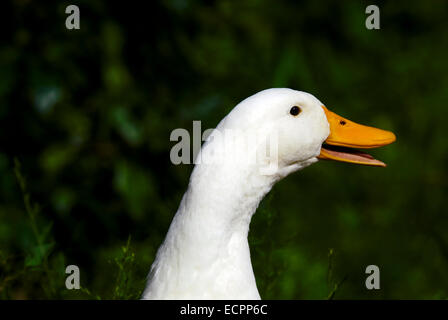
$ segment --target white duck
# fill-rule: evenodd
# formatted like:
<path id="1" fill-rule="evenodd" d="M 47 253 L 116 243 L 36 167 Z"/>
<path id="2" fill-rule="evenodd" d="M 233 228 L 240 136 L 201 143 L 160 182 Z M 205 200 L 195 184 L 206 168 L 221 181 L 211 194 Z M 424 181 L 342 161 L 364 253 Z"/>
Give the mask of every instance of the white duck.
<path id="1" fill-rule="evenodd" d="M 263 197 L 270 191 L 274 184 L 289 174 L 316 162 L 321 158 L 374 166 L 386 166 L 369 155 L 350 148 L 372 148 L 386 145 L 395 141 L 395 135 L 391 132 L 357 124 L 341 117 L 325 108 L 321 102 L 311 94 L 284 88 L 276 88 L 262 91 L 242 101 L 220 122 L 215 130 L 222 132 L 239 129 L 237 139 L 241 142 L 251 135 L 257 135 L 255 163 L 248 161 L 221 161 L 197 164 L 192 173 L 189 184 L 163 243 L 160 247 L 148 277 L 148 281 L 142 299 L 260 299 L 251 263 L 249 246 L 247 239 L 251 218 Z M 270 174 L 263 173 L 262 167 L 272 163 L 272 155 L 265 155 L 266 143 L 273 136 L 277 137 L 277 165 Z M 223 144 L 218 143 L 218 139 L 211 139 L 203 145 L 200 155 L 224 154 Z M 247 142 L 226 150 L 225 156 L 247 155 Z"/>

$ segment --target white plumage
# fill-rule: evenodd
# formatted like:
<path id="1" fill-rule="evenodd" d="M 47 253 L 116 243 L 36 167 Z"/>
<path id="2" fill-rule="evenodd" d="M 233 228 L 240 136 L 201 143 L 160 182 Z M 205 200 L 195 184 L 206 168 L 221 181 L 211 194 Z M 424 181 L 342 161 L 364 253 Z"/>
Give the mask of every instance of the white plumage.
<path id="1" fill-rule="evenodd" d="M 242 101 L 220 122 L 215 130 L 222 133 L 237 130 L 237 142 L 233 148 L 226 149 L 215 139 L 206 142 L 202 148 L 199 156 L 222 154 L 224 161 L 197 164 L 192 172 L 187 190 L 184 195 L 164 241 L 160 247 L 148 277 L 148 281 L 142 299 L 260 299 L 252 268 L 247 237 L 251 219 L 263 197 L 269 192 L 274 184 L 286 176 L 317 161 L 322 145 L 330 133 L 330 125 L 322 103 L 309 93 L 281 88 L 264 90 Z M 261 168 L 273 161 L 265 151 L 267 141 L 274 133 L 278 142 L 278 167 L 270 174 L 263 174 Z M 253 135 L 257 136 L 256 151 L 256 163 L 230 161 L 231 156 L 244 158 L 248 145 L 246 137 Z M 299 106 L 301 113 L 295 116 L 290 113 L 293 106 Z"/>

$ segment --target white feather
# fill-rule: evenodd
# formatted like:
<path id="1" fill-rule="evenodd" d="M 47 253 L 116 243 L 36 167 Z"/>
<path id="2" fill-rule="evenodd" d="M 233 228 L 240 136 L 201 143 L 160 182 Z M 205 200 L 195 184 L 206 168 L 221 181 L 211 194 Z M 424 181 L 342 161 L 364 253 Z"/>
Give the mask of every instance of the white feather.
<path id="1" fill-rule="evenodd" d="M 147 285 L 142 297 L 144 299 L 260 299 L 252 268 L 247 237 L 251 219 L 263 197 L 269 192 L 274 184 L 289 174 L 316 162 L 322 144 L 329 134 L 329 126 L 320 101 L 310 94 L 289 89 L 269 89 L 260 92 L 242 101 L 215 128 L 221 132 L 231 129 L 239 132 L 237 139 L 242 141 L 252 134 L 257 135 L 257 141 L 265 142 L 270 135 L 276 132 L 278 140 L 278 168 L 271 175 L 260 174 L 260 166 L 266 165 L 267 161 L 262 152 L 263 144 L 257 144 L 257 162 L 244 164 L 227 161 L 229 156 L 244 156 L 246 142 L 232 149 L 225 154 L 225 160 L 218 163 L 197 164 L 192 173 L 187 191 L 184 195 L 164 241 L 160 247 L 148 277 Z M 200 156 L 222 151 L 223 146 L 214 140 L 205 143 L 201 150 Z M 301 112 L 296 118 L 289 113 L 292 106 L 300 106 Z"/>

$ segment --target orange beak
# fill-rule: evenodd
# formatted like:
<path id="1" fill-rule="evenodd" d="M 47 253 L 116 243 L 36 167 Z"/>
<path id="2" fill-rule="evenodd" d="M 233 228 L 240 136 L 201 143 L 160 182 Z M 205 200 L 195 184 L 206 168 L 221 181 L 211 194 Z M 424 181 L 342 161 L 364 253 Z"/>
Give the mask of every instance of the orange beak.
<path id="1" fill-rule="evenodd" d="M 359 148 L 364 149 L 371 148 L 375 148 L 390 144 L 396 140 L 396 136 L 392 132 L 358 124 L 342 117 L 330 111 L 323 106 L 326 116 L 330 126 L 330 133 L 321 149 L 321 154 L 317 157 L 321 159 L 326 159 L 365 165 L 386 167 L 386 164 L 379 160 L 375 159 L 370 155 L 351 148 Z"/>

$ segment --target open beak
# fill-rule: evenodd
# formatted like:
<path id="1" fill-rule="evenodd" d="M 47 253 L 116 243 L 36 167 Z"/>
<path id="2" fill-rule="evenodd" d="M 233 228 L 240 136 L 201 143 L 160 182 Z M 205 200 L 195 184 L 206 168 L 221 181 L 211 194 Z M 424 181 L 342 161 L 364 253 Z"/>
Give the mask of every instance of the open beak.
<path id="1" fill-rule="evenodd" d="M 396 136 L 392 132 L 358 124 L 342 117 L 330 111 L 323 106 L 326 116 L 330 126 L 330 134 L 322 146 L 320 155 L 317 157 L 320 159 L 327 159 L 358 164 L 364 165 L 385 167 L 387 165 L 379 160 L 375 159 L 368 154 L 352 148 L 362 148 L 360 149 L 375 148 L 390 144 L 396 140 Z"/>

